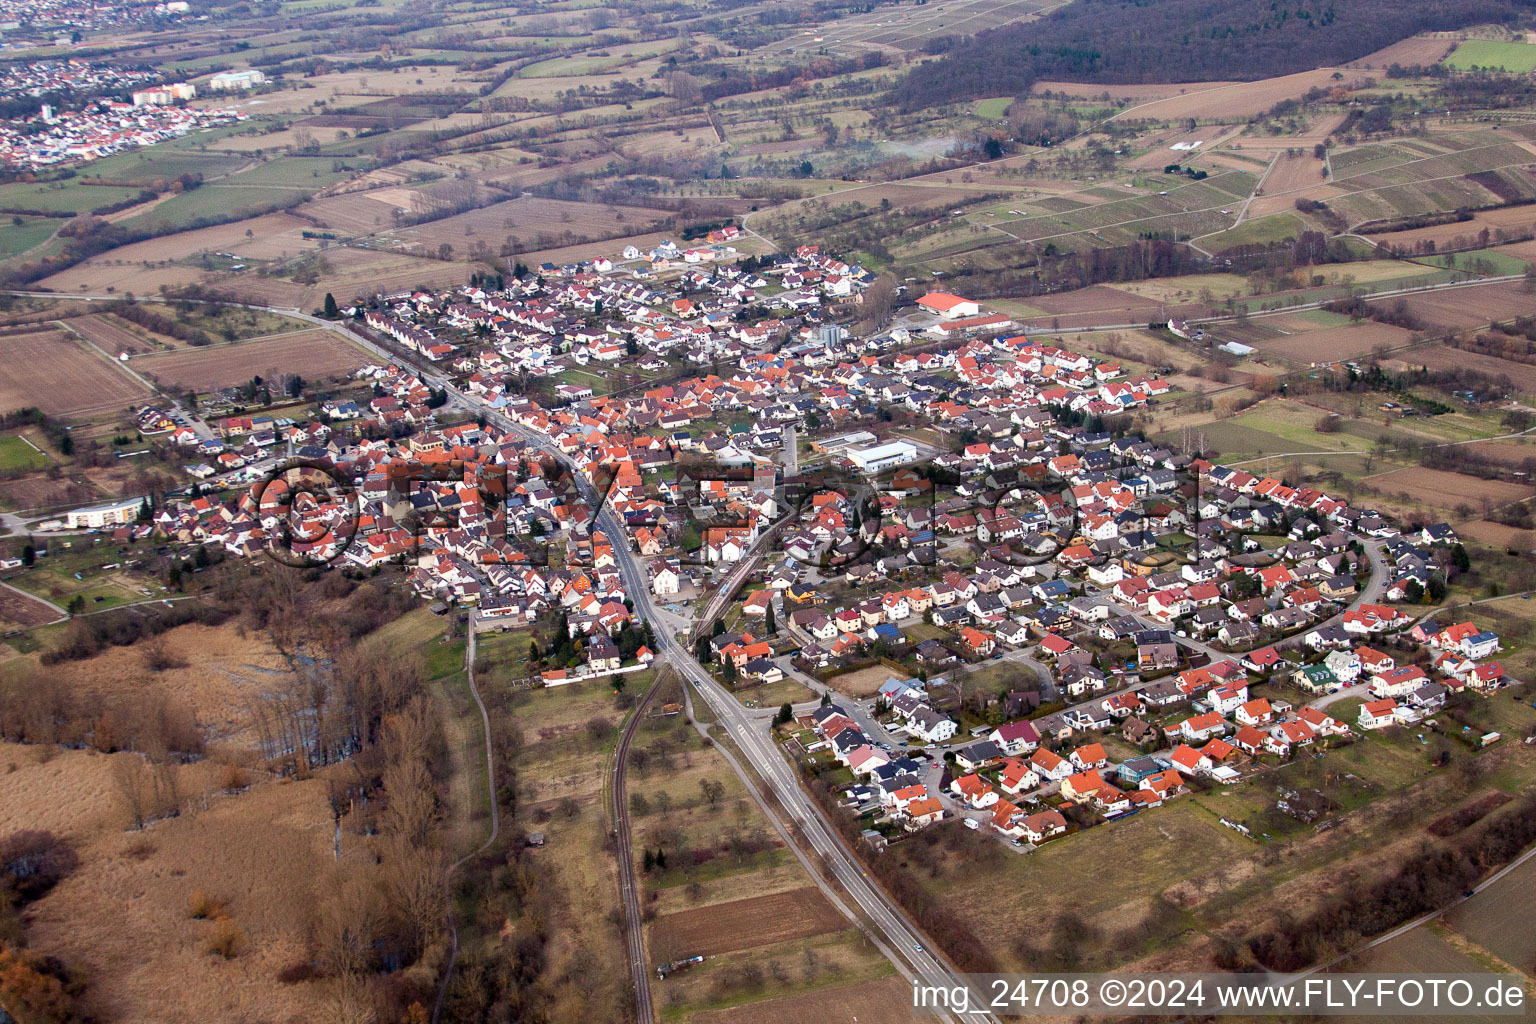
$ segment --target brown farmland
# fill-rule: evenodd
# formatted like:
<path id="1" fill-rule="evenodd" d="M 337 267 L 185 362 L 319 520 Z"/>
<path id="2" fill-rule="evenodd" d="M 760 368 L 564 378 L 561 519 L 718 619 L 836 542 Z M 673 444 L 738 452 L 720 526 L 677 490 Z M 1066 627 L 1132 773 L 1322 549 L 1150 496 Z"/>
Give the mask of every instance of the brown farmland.
<path id="1" fill-rule="evenodd" d="M 355 296 L 411 290 L 419 286 L 432 288 L 447 287 L 463 283 L 466 273 L 462 264 L 366 250 L 348 248 L 329 251 L 327 258 L 333 269 L 319 284 L 307 288 L 302 308 L 315 308 L 328 290 L 343 302 Z"/>
<path id="2" fill-rule="evenodd" d="M 1536 487 L 1502 481 L 1482 479 L 1452 472 L 1417 467 L 1397 470 L 1364 478 L 1363 483 L 1389 495 L 1406 494 L 1411 498 L 1446 509 L 1466 504 L 1475 508 L 1485 501 L 1496 507 L 1536 495 Z"/>
<path id="3" fill-rule="evenodd" d="M 1107 286 L 1099 285 L 1061 294 L 1037 296 L 1030 300 L 1032 304 L 1050 314 L 1065 314 L 1091 312 L 1114 312 L 1136 310 L 1156 310 L 1159 304 L 1155 301 Z"/>
<path id="4" fill-rule="evenodd" d="M 965 199 L 974 199 L 979 195 L 976 189 L 947 186 L 937 176 L 923 180 L 923 184 L 899 183 L 879 183 L 841 190 L 785 204 L 770 216 L 775 224 L 793 225 L 795 217 L 804 213 L 819 211 L 826 207 L 850 206 L 856 203 L 867 209 L 878 207 L 887 200 L 892 208 L 907 210 L 937 209 Z"/>
<path id="5" fill-rule="evenodd" d="M 694 1015 L 693 1024 L 798 1024 L 809 1020 L 824 1024 L 857 1024 L 862 1021 L 883 1024 L 926 1021 L 933 1019 L 913 1013 L 911 987 L 901 978 L 893 976 L 839 987 L 803 993 Z"/>
<path id="6" fill-rule="evenodd" d="M 1536 964 L 1536 930 L 1528 926 L 1536 911 L 1536 862 L 1529 861 L 1456 908 L 1447 917 L 1447 924 L 1509 963 L 1529 972 Z"/>
<path id="7" fill-rule="evenodd" d="M 477 241 L 483 241 L 494 250 L 510 235 L 530 243 L 542 236 L 562 239 L 569 233 L 571 242 L 616 237 L 647 229 L 667 218 L 670 213 L 640 207 L 563 201 L 529 196 L 511 200 L 424 224 L 396 229 L 389 235 L 409 244 L 436 247 L 446 244 L 465 251 Z"/>
<path id="8" fill-rule="evenodd" d="M 70 325 L 74 330 L 106 352 L 114 355 L 124 352 L 134 355 L 145 354 L 175 347 L 177 343 L 169 339 L 158 340 L 158 344 L 149 341 L 110 314 L 98 314 L 71 319 Z"/>
<path id="9" fill-rule="evenodd" d="M 147 356 L 134 360 L 135 369 L 158 380 L 165 386 L 201 390 L 244 383 L 256 375 L 266 377 L 284 373 L 296 373 L 308 379 L 346 376 L 371 360 L 362 350 L 347 343 L 330 330 L 315 329 L 232 344 Z"/>
<path id="10" fill-rule="evenodd" d="M 1503 321 L 1530 314 L 1534 299 L 1524 288 L 1523 282 L 1512 281 L 1449 289 L 1408 297 L 1405 302 L 1411 311 L 1430 324 L 1445 327 L 1480 327 L 1491 321 Z"/>
<path id="11" fill-rule="evenodd" d="M 1458 39 L 1444 36 L 1413 36 L 1366 55 L 1351 63 L 1351 67 L 1379 68 L 1384 69 L 1395 63 L 1408 67 L 1434 65 L 1446 56 L 1456 45 Z"/>
<path id="12" fill-rule="evenodd" d="M 1536 230 L 1536 214 L 1527 206 L 1517 206 L 1476 212 L 1470 221 L 1466 221 L 1368 236 L 1377 245 L 1389 245 L 1411 250 L 1417 243 L 1433 241 L 1438 248 L 1464 248 L 1477 246 L 1479 233 L 1485 229 L 1495 232 L 1501 228 L 1515 234 Z M 1532 254 L 1511 246 L 1507 251 L 1513 256 L 1530 259 Z"/>
<path id="13" fill-rule="evenodd" d="M 1055 81 L 1041 81 L 1034 84 L 1030 90 L 1032 95 L 1041 95 L 1047 92 L 1057 95 L 1088 98 L 1095 98 L 1107 95 L 1113 100 L 1148 100 L 1179 96 L 1189 96 L 1198 93 L 1216 90 L 1245 83 L 1231 82 L 1157 83 L 1149 84 L 1117 84 L 1105 85 Z"/>
<path id="14" fill-rule="evenodd" d="M 847 696 L 859 698 L 872 696 L 891 675 L 890 670 L 880 665 L 877 665 L 838 675 L 829 680 L 828 685 Z"/>
<path id="15" fill-rule="evenodd" d="M 52 622 L 61 617 L 58 611 L 41 600 L 11 588 L 0 588 L 0 623 L 26 627 L 36 626 Z"/>
<path id="16" fill-rule="evenodd" d="M 1536 551 L 1536 531 L 1522 529 L 1484 520 L 1479 520 L 1457 526 L 1459 534 L 1490 546 L 1529 552 Z"/>
<path id="17" fill-rule="evenodd" d="M 1355 325 L 1314 330 L 1264 341 L 1256 345 L 1264 354 L 1302 363 L 1325 362 L 1356 358 L 1370 353 L 1379 346 L 1394 348 L 1407 344 L 1413 332 L 1393 326 L 1376 323 L 1362 323 Z"/>
<path id="18" fill-rule="evenodd" d="M 84 836 L 75 833 L 81 867 L 30 909 L 29 944 L 42 953 L 59 957 L 91 977 L 84 1006 L 94 1019 L 178 1024 L 255 1019 L 281 1021 L 327 1019 L 324 982 L 276 983 L 282 969 L 308 958 L 314 907 L 327 887 L 337 885 L 331 845 L 333 830 L 325 779 L 262 783 L 237 796 L 214 796 L 206 809 L 158 822 L 137 835 L 123 832 L 123 812 L 111 765 L 136 754 L 96 755 L 70 750 L 35 770 L 49 770 L 62 760 L 83 770 L 71 789 L 59 795 L 82 803 L 81 821 L 96 826 Z M 233 960 L 209 955 L 204 946 L 219 925 L 188 917 L 189 900 L 199 890 L 218 897 L 244 940 Z M 179 773 L 179 786 L 189 794 L 214 787 L 194 776 L 199 768 L 212 777 L 212 765 L 190 765 Z M 355 869 L 364 841 L 348 836 L 342 863 Z M 29 814 L 29 827 L 41 827 L 40 819 Z"/>
<path id="19" fill-rule="evenodd" d="M 1332 69 L 1324 68 L 1282 77 L 1223 86 L 1198 92 L 1156 100 L 1131 107 L 1120 113 L 1117 118 L 1141 120 L 1177 120 L 1191 117 L 1214 120 L 1244 120 L 1267 110 L 1283 100 L 1299 97 L 1313 87 L 1327 87 L 1335 84 Z"/>
<path id="20" fill-rule="evenodd" d="M 315 224 L 347 236 L 366 235 L 393 228 L 395 212 L 412 210 L 410 191 L 398 188 L 386 188 L 367 193 L 345 194 L 313 201 L 302 208 L 307 218 L 312 218 Z"/>
<path id="21" fill-rule="evenodd" d="M 679 956 L 711 955 L 798 939 L 843 929 L 848 923 L 816 888 L 804 888 L 720 903 L 662 916 L 655 921 L 653 942 Z"/>
<path id="22" fill-rule="evenodd" d="M 64 506 L 85 504 L 103 498 L 102 494 L 90 483 L 76 483 L 67 477 L 57 480 L 52 480 L 42 475 L 34 475 L 17 479 L 0 481 L 0 507 L 12 510 L 45 510 Z"/>
<path id="23" fill-rule="evenodd" d="M 1532 435 L 1524 441 L 1514 439 L 1484 442 L 1466 446 L 1469 450 L 1481 457 L 1515 466 L 1519 466 L 1530 460 L 1536 459 L 1536 442 L 1536 435 Z"/>
<path id="24" fill-rule="evenodd" d="M 1400 361 L 1410 369 L 1425 367 L 1431 370 L 1472 370 L 1492 377 L 1507 376 L 1519 392 L 1526 395 L 1536 395 L 1536 366 L 1513 362 L 1482 353 L 1464 351 L 1441 345 L 1435 345 L 1405 353 Z"/>
<path id="25" fill-rule="evenodd" d="M 1264 181 L 1264 191 L 1270 195 L 1297 190 L 1324 183 L 1325 162 L 1308 153 L 1294 156 L 1281 153 Z"/>
<path id="26" fill-rule="evenodd" d="M 202 279 L 206 272 L 190 266 L 163 266 L 170 261 L 189 259 L 205 252 L 230 252 L 241 258 L 276 259 L 294 256 L 318 247 L 318 241 L 301 237 L 304 230 L 314 231 L 316 226 L 288 213 L 275 213 L 226 224 L 187 231 L 120 247 L 44 279 L 40 284 L 53 290 L 103 292 L 109 287 L 144 294 L 156 292 L 160 283 L 181 284 Z"/>
<path id="27" fill-rule="evenodd" d="M 59 331 L 49 330 L 0 337 L 0 413 L 33 405 L 49 415 L 78 416 L 124 408 L 146 397 L 151 392 L 105 357 Z"/>

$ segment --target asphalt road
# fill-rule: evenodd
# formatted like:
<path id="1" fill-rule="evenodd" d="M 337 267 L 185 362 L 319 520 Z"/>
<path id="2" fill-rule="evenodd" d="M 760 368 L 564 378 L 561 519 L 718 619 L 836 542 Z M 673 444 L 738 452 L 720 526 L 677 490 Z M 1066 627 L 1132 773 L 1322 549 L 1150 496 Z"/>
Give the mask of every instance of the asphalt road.
<path id="1" fill-rule="evenodd" d="M 860 867 L 857 861 L 822 818 L 819 809 L 801 789 L 794 770 L 756 719 L 704 670 L 685 647 L 669 636 L 658 636 L 658 642 L 665 659 L 685 676 L 715 715 L 721 726 L 749 761 L 832 876 L 916 974 L 931 983 L 960 984 L 952 969 L 927 948 L 924 939 Z M 642 570 L 627 552 L 617 560 L 638 614 L 644 619 L 650 612 L 649 593 Z M 990 1020 L 990 1014 L 966 1014 L 962 1019 L 969 1021 Z M 612 523 L 615 535 L 619 535 L 617 522 Z M 614 544 L 616 555 L 623 545 Z"/>
<path id="2" fill-rule="evenodd" d="M 1366 584 L 1346 607 L 1328 619 L 1308 626 L 1306 630 L 1272 644 L 1266 643 L 1244 650 L 1224 651 L 1192 637 L 1176 637 L 1175 641 L 1186 648 L 1206 655 L 1214 661 L 1240 658 L 1254 650 L 1270 646 L 1278 648 L 1300 644 L 1305 633 L 1342 623 L 1345 614 L 1356 609 L 1362 604 L 1379 602 L 1389 582 L 1390 567 L 1386 562 L 1383 542 L 1372 540 L 1362 542 L 1371 567 L 1371 575 Z M 1110 588 L 1102 588 L 1094 595 L 1104 599 L 1115 612 L 1132 618 L 1148 629 L 1169 629 L 1166 624 L 1148 620 L 1129 606 L 1116 602 L 1109 596 Z"/>
<path id="3" fill-rule="evenodd" d="M 745 708 L 709 675 L 689 649 L 664 630 L 657 631 L 658 654 L 680 672 L 706 704 L 773 797 L 773 801 L 759 801 L 782 833 L 798 832 L 819 859 L 826 872 L 848 896 L 876 932 L 887 955 L 906 978 L 921 978 L 926 984 L 960 985 L 959 974 L 928 946 L 928 942 L 889 897 L 870 878 L 823 817 L 820 810 L 800 786 L 795 771 L 751 710 Z M 644 567 L 623 539 L 628 536 L 613 509 L 601 506 L 596 525 L 614 540 L 613 551 L 636 617 L 644 621 L 656 617 Z M 488 419 L 503 429 L 554 450 L 547 439 L 497 413 L 486 411 Z M 996 1021 L 992 1014 L 976 1012 L 959 1016 L 965 1022 Z M 582 476 L 575 476 L 587 500 L 596 507 L 598 499 Z M 811 875 L 825 890 L 827 882 L 813 869 Z M 735 764 L 751 791 L 756 787 Z"/>

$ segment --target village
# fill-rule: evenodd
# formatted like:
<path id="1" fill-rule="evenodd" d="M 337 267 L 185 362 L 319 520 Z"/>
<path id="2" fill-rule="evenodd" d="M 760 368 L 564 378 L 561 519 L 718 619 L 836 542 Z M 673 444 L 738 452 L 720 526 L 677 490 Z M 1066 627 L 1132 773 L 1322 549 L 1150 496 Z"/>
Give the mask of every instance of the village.
<path id="1" fill-rule="evenodd" d="M 579 1020 L 681 1024 L 912 1020 L 981 977 L 1249 977 L 1260 992 L 1338 976 L 1496 975 L 1502 992 L 1536 976 L 1536 943 L 1519 896 L 1536 878 L 1536 122 L 1536 17 L 1526 0 L 1289 11 L 1236 3 L 1056 4 L 1008 0 L 524 4 L 14 0 L 0 16 L 0 335 L 0 745 L 0 1023 Z M 1004 1015 L 975 1004 L 950 1016 L 974 1024 Z"/>
<path id="2" fill-rule="evenodd" d="M 1112 820 L 1176 797 L 1192 783 L 1230 785 L 1287 760 L 1353 742 L 1359 734 L 1394 727 L 1420 727 L 1459 694 L 1489 694 L 1513 682 L 1495 659 L 1500 637 L 1468 621 L 1443 624 L 1393 605 L 1428 586 L 1458 538 L 1442 523 L 1407 532 L 1318 495 L 1195 460 L 1187 466 L 1197 501 L 1189 516 L 1165 506 L 1152 524 L 1129 476 L 1099 491 L 1084 478 L 1062 477 L 1077 504 L 1071 524 L 1048 561 L 1020 561 L 1019 550 L 994 541 L 1017 534 L 1026 515 L 1004 522 L 994 506 L 944 514 L 927 530 L 928 507 L 920 506 L 879 531 L 917 544 L 977 535 L 969 560 L 950 543 L 938 558 L 877 557 L 841 570 L 830 606 L 819 606 L 818 588 L 770 571 L 766 586 L 780 590 L 798 648 L 795 665 L 838 686 L 837 671 L 870 645 L 881 649 L 867 672 L 901 668 L 864 701 L 842 695 L 799 721 L 808 731 L 797 738 L 815 775 L 849 780 L 842 793 L 848 807 L 885 828 L 910 831 L 958 815 L 1016 841 L 1038 842 L 1067 830 L 1068 821 Z M 1034 678 L 979 708 L 965 694 L 968 680 L 1004 658 L 1030 667 Z M 770 664 L 761 645 L 720 649 L 747 679 Z M 1095 531 L 1104 517 L 1097 498 L 1132 511 L 1123 534 Z M 1469 737 L 1476 747 L 1501 738 L 1489 734 Z M 1340 716 L 1338 707 L 1359 699 L 1357 712 Z M 1110 759 L 1104 737 L 1123 755 Z"/>
<path id="3" fill-rule="evenodd" d="M 9 98 L 25 96 L 40 99 L 55 94 L 98 95 L 115 94 L 138 86 L 156 83 L 162 80 L 161 73 L 148 67 L 133 68 L 76 59 L 42 60 L 13 64 L 0 71 L 0 93 Z"/>
<path id="4" fill-rule="evenodd" d="M 857 310 L 875 275 L 811 248 L 768 259 L 737 259 L 727 229 L 696 250 L 670 245 L 441 293 L 411 292 L 344 311 L 397 362 L 358 370 L 354 398 L 330 400 L 313 423 L 230 415 L 199 429 L 150 406 L 139 421 L 185 447 L 205 496 L 170 502 L 137 527 L 138 505 L 117 510 L 122 527 L 253 558 L 280 542 L 287 556 L 364 573 L 399 564 L 425 600 L 471 609 L 478 629 L 527 629 L 557 617 L 570 641 L 534 684 L 550 686 L 644 669 L 657 657 L 654 632 L 642 637 L 623 563 L 641 567 L 659 629 L 698 637 L 694 655 L 766 721 L 781 693 L 794 705 L 786 739 L 813 776 L 846 779 L 841 797 L 875 844 L 957 817 L 1021 850 L 1086 825 L 1150 809 L 1197 786 L 1230 785 L 1384 729 L 1436 729 L 1446 704 L 1514 684 L 1495 659 L 1500 637 L 1470 621 L 1437 623 L 1410 610 L 1464 554 L 1448 524 L 1405 525 L 1332 496 L 1161 447 L 1124 428 L 1121 414 L 1156 402 L 1167 382 L 1125 373 L 1115 362 L 1004 334 L 976 304 L 940 292 L 918 296 L 902 327 L 861 338 L 834 322 Z M 569 382 L 592 365 L 638 367 L 622 395 Z M 970 680 L 1004 666 L 1007 690 L 977 705 L 963 697 Z M 838 679 L 890 670 L 874 694 L 842 693 Z M 217 489 L 256 481 L 226 501 Z M 597 524 L 610 509 L 624 534 Z"/>
<path id="5" fill-rule="evenodd" d="M 68 162 L 87 161 L 181 137 L 197 131 L 245 120 L 245 116 L 234 111 L 214 108 L 201 109 L 170 105 L 173 98 L 183 98 L 190 86 L 178 85 L 183 97 L 178 97 L 169 89 L 154 88 L 134 92 L 134 103 L 98 99 L 76 111 L 55 111 L 45 103 L 36 117 L 20 121 L 0 121 L 0 165 L 18 169 L 47 167 Z"/>
<path id="6" fill-rule="evenodd" d="M 77 0 L 19 0 L 7 5 L 4 25 L 0 27 L 0 49 L 27 50 L 42 42 L 50 42 L 58 46 L 68 46 L 81 42 L 82 33 L 127 26 L 164 24 L 189 15 L 192 8 L 186 0 L 147 0 L 141 2 L 81 3 Z"/>

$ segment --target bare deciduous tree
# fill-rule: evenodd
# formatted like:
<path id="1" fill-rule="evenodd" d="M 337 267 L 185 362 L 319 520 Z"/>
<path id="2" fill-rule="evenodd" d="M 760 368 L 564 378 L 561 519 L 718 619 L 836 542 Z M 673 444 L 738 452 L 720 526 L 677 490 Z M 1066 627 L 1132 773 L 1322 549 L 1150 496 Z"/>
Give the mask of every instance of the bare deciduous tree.
<path id="1" fill-rule="evenodd" d="M 143 827 L 145 820 L 146 797 L 143 782 L 143 764 L 138 755 L 126 752 L 114 756 L 111 761 L 111 773 L 114 783 L 133 822 L 133 828 L 138 829 Z"/>

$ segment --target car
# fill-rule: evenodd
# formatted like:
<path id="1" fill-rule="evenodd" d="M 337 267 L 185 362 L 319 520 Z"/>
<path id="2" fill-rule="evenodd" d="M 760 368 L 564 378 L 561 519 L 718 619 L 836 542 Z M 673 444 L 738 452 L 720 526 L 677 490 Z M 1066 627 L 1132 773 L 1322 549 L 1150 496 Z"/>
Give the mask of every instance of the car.
<path id="1" fill-rule="evenodd" d="M 1464 891 L 1463 896 L 1464 898 L 1468 898 L 1472 896 L 1476 893 L 1476 889 L 1475 888 Z"/>
<path id="2" fill-rule="evenodd" d="M 916 944 L 914 947 L 915 951 L 919 953 L 925 953 L 924 947 L 920 944 Z"/>

